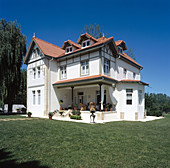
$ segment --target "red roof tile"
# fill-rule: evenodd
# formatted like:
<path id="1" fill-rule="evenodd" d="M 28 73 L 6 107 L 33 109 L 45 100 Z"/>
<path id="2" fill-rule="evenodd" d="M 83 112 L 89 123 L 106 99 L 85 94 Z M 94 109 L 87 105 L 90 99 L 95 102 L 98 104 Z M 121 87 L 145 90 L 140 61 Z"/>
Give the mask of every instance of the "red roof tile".
<path id="1" fill-rule="evenodd" d="M 81 81 L 89 79 L 93 79 L 101 77 L 104 77 L 115 80 L 116 81 L 115 79 L 108 76 L 99 74 L 99 75 L 88 76 L 84 77 L 77 78 L 64 80 L 59 81 L 53 84 L 67 83 L 70 82 Z"/>
<path id="2" fill-rule="evenodd" d="M 89 46 L 82 48 L 76 50 L 72 52 L 66 54 L 64 53 L 58 56 L 57 58 L 61 57 L 65 55 L 67 55 L 78 52 L 78 51 L 82 51 L 88 48 L 90 48 L 94 46 L 96 46 L 100 44 L 104 44 L 104 43 L 108 42 L 108 41 L 113 39 L 113 37 L 109 37 L 111 38 L 106 38 L 106 39 L 101 41 L 97 41 L 97 42 Z"/>
<path id="3" fill-rule="evenodd" d="M 104 75 L 100 74 L 98 75 L 94 75 L 90 76 L 82 77 L 71 79 L 69 79 L 58 81 L 55 83 L 54 82 L 54 86 L 56 84 L 68 83 L 71 82 L 84 81 L 90 79 L 94 79 L 98 78 L 103 77 L 114 80 L 114 81 L 121 82 L 135 82 L 139 83 L 139 82 L 145 85 L 150 85 L 147 83 L 143 82 L 139 80 L 127 79 L 119 80 L 119 81 L 109 76 Z"/>
<path id="4" fill-rule="evenodd" d="M 79 44 L 81 40 L 81 39 L 83 36 L 87 36 L 92 40 L 96 42 L 97 42 L 97 39 L 96 39 L 89 34 L 87 33 L 83 33 L 85 34 L 82 34 L 79 38 L 77 42 Z"/>
<path id="5" fill-rule="evenodd" d="M 42 40 L 35 37 L 33 37 L 33 38 L 43 53 L 43 54 L 48 56 L 57 57 L 62 54 L 66 52 L 65 51 L 59 47 L 57 46 Z"/>
<path id="6" fill-rule="evenodd" d="M 123 54 L 119 53 L 120 55 L 134 63 L 142 68 L 144 68 L 133 59 L 125 53 L 123 51 Z"/>
<path id="7" fill-rule="evenodd" d="M 65 49 L 65 45 L 68 43 L 71 45 L 75 46 L 77 48 L 81 48 L 81 45 L 78 44 L 70 40 L 68 40 L 64 42 L 61 48 L 64 49 Z"/>
<path id="8" fill-rule="evenodd" d="M 119 80 L 119 82 L 139 82 L 145 85 L 150 85 L 147 83 L 143 82 L 140 80 L 128 79 L 122 79 L 124 80 Z"/>

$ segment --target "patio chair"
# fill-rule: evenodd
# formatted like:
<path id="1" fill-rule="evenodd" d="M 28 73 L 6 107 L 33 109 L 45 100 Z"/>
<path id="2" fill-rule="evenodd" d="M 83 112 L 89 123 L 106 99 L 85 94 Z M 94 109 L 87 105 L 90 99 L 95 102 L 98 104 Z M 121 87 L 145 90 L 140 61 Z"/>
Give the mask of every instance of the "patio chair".
<path id="1" fill-rule="evenodd" d="M 85 111 L 87 107 L 87 106 L 81 103 L 80 104 L 81 108 L 80 109 L 81 111 Z"/>
<path id="2" fill-rule="evenodd" d="M 96 103 L 92 102 L 89 103 L 90 111 L 95 111 L 96 109 Z"/>

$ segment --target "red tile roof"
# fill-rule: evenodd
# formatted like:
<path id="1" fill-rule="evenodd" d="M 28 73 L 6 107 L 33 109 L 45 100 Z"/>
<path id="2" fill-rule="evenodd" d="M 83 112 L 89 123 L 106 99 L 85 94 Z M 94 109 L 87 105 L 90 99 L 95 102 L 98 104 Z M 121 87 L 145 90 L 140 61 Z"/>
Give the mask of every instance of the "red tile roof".
<path id="1" fill-rule="evenodd" d="M 123 50 L 127 50 L 127 48 L 126 43 L 122 40 L 117 40 L 119 41 L 115 41 L 116 46 L 122 45 Z"/>
<path id="2" fill-rule="evenodd" d="M 90 48 L 94 46 L 95 46 L 106 43 L 107 41 L 108 43 L 108 41 L 113 39 L 113 37 L 109 37 L 111 38 L 107 38 L 101 41 L 97 41 L 97 42 L 87 47 L 78 49 L 74 51 L 67 54 L 64 53 L 58 56 L 57 58 L 61 57 L 65 55 L 67 55 L 78 52 L 78 51 L 82 51 L 88 48 Z"/>
<path id="3" fill-rule="evenodd" d="M 119 80 L 119 82 L 139 82 L 145 85 L 150 85 L 147 83 L 143 82 L 140 80 L 128 79 L 122 79 L 124 80 Z"/>
<path id="4" fill-rule="evenodd" d="M 55 83 L 54 84 L 66 83 L 70 82 L 83 81 L 89 79 L 93 79 L 97 78 L 102 77 L 108 78 L 117 81 L 113 78 L 105 75 L 99 74 L 100 75 L 96 75 L 83 77 L 71 79 L 62 80 Z"/>
<path id="5" fill-rule="evenodd" d="M 33 37 L 33 38 L 43 53 L 43 54 L 48 56 L 57 57 L 62 54 L 65 53 L 65 50 L 64 50 L 57 46 L 42 40 L 35 37 Z"/>
<path id="6" fill-rule="evenodd" d="M 85 81 L 89 79 L 94 79 L 102 77 L 103 77 L 119 82 L 135 82 L 139 83 L 139 82 L 145 85 L 150 85 L 147 83 L 143 82 L 139 80 L 126 79 L 120 80 L 119 81 L 109 76 L 104 75 L 100 74 L 99 75 L 95 75 L 83 77 L 76 78 L 72 79 L 68 79 L 55 82 L 54 85 L 56 84 L 60 84 L 72 82 L 83 81 Z"/>
<path id="7" fill-rule="evenodd" d="M 140 67 L 143 68 L 143 67 L 139 64 L 133 59 L 125 53 L 123 51 L 123 54 L 119 53 L 120 55 L 129 60 Z"/>
<path id="8" fill-rule="evenodd" d="M 61 48 L 64 49 L 65 49 L 65 45 L 68 43 L 71 45 L 75 46 L 77 48 L 81 48 L 81 45 L 78 44 L 70 40 L 68 40 L 64 42 Z"/>
<path id="9" fill-rule="evenodd" d="M 92 40 L 96 42 L 97 42 L 97 39 L 96 39 L 89 34 L 87 33 L 83 33 L 85 34 L 82 34 L 79 38 L 77 42 L 79 45 L 81 43 L 81 39 L 83 36 L 87 36 Z"/>
<path id="10" fill-rule="evenodd" d="M 94 39 L 95 40 L 97 41 L 93 44 L 87 47 L 83 48 L 81 48 L 81 46 L 77 44 L 70 40 L 69 40 L 64 43 L 68 42 L 77 47 L 77 48 L 79 48 L 74 51 L 68 54 L 65 54 L 65 50 L 64 50 L 57 46 L 40 39 L 39 39 L 35 37 L 32 38 L 32 42 L 34 40 L 37 44 L 43 53 L 45 55 L 50 56 L 56 58 L 57 58 L 74 53 L 82 51 L 88 48 L 102 44 L 104 44 L 111 40 L 115 41 L 113 39 L 113 37 L 108 38 L 104 37 L 102 37 L 98 39 L 93 38 L 93 37 L 86 33 L 80 36 L 80 37 L 84 35 L 88 35 L 89 37 Z M 121 54 L 122 53 L 119 53 L 121 56 L 127 59 L 137 65 L 141 67 L 141 68 L 143 67 L 139 64 L 125 53 Z M 114 43 L 117 45 L 118 45 L 122 43 L 123 41 L 121 40 L 119 40 Z M 29 45 L 28 51 L 26 52 L 28 52 L 30 47 Z M 24 59 L 24 63 L 26 58 L 26 56 Z M 26 54 L 27 57 L 27 53 Z"/>

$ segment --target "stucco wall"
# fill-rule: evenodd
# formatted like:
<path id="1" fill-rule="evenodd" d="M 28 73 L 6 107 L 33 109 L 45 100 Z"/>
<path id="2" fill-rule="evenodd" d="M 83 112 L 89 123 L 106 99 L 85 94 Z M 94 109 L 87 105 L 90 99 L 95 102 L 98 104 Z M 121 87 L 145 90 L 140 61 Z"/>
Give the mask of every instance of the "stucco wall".
<path id="1" fill-rule="evenodd" d="M 138 119 L 140 119 L 144 117 L 144 87 L 143 85 L 130 83 L 129 84 L 125 83 L 121 83 L 123 84 L 119 84 L 115 85 L 117 86 L 115 90 L 115 94 L 118 101 L 116 108 L 116 109 L 119 114 L 119 118 L 122 111 L 124 114 L 124 119 L 128 119 L 129 120 L 131 119 L 135 120 L 135 114 L 137 111 L 138 115 Z M 126 102 L 126 89 L 133 89 L 132 98 L 132 105 L 127 105 Z M 142 98 L 142 103 L 143 104 L 139 105 L 138 98 L 138 90 L 142 90 L 143 95 Z"/>
<path id="2" fill-rule="evenodd" d="M 137 73 L 136 74 L 136 76 L 135 80 L 140 80 L 140 70 L 137 68 L 129 64 L 124 61 L 123 61 L 120 59 L 115 60 L 118 62 L 116 62 L 117 64 L 117 78 L 118 80 L 125 79 L 124 77 L 123 70 L 125 67 L 127 70 L 126 80 L 127 79 L 133 79 L 133 72 Z"/>

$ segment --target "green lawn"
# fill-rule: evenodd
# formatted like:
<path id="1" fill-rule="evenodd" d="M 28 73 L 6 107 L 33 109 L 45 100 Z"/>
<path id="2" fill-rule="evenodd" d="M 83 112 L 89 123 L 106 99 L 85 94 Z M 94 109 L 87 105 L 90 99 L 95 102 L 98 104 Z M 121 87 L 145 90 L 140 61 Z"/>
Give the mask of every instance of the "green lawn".
<path id="1" fill-rule="evenodd" d="M 21 120 L 1 121 L 6 118 L 10 119 L 25 118 L 18 116 L 0 116 L 0 168 L 4 168 L 9 167 L 13 168 L 17 167 L 28 168 L 56 168 L 60 167 L 89 168 L 105 168 L 109 167 L 114 168 L 158 168 L 170 168 L 170 115 L 166 115 L 164 119 L 144 123 L 140 122 L 113 122 L 105 124 L 88 124 L 42 119 L 34 118 L 30 120 Z"/>

